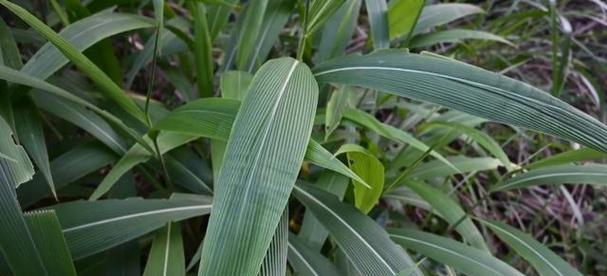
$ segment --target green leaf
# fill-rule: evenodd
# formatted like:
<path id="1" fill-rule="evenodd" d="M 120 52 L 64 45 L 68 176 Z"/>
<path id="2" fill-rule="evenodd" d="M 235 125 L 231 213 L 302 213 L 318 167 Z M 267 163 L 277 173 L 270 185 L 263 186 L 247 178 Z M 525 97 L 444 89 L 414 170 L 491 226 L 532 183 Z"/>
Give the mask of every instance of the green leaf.
<path id="1" fill-rule="evenodd" d="M 361 0 L 347 0 L 328 20 L 322 32 L 322 36 L 318 48 L 316 60 L 321 61 L 328 60 L 328 59 L 345 55 L 346 48 L 351 39 L 357 24 L 361 4 Z"/>
<path id="2" fill-rule="evenodd" d="M 515 176 L 491 188 L 490 192 L 505 191 L 515 189 L 525 188 L 538 185 L 558 185 L 570 183 L 575 184 L 579 183 L 588 184 L 607 185 L 607 165 L 601 164 L 592 164 L 580 165 L 566 164 L 568 165 L 549 166 L 529 171 Z"/>
<path id="3" fill-rule="evenodd" d="M 455 229 L 464 239 L 469 244 L 479 249 L 490 253 L 489 248 L 485 242 L 483 236 L 473 223 L 466 213 L 457 202 L 442 191 L 426 183 L 415 181 L 409 181 L 405 184 L 425 201 L 452 226 L 456 225 Z"/>
<path id="4" fill-rule="evenodd" d="M 603 152 L 599 151 L 589 148 L 583 148 L 581 149 L 568 151 L 550 156 L 537 161 L 530 164 L 525 167 L 528 169 L 535 169 L 548 166 L 552 166 L 559 165 L 581 161 L 602 159 L 607 157 L 607 152 Z"/>
<path id="5" fill-rule="evenodd" d="M 145 123 L 144 115 L 140 108 L 129 98 L 119 86 L 115 83 L 100 69 L 83 54 L 71 43 L 53 30 L 29 12 L 21 7 L 6 0 L 0 0 L 0 4 L 4 6 L 37 31 L 54 45 L 69 59 L 89 76 L 99 87 L 106 97 L 112 100 L 134 117 Z"/>
<path id="6" fill-rule="evenodd" d="M 434 45 L 440 43 L 458 43 L 464 40 L 474 39 L 477 40 L 493 41 L 503 43 L 513 47 L 515 45 L 503 37 L 492 33 L 482 31 L 462 29 L 451 29 L 449 30 L 429 33 L 416 36 L 410 43 L 409 46 L 412 48 L 420 48 Z"/>
<path id="7" fill-rule="evenodd" d="M 329 100 L 327 104 L 326 110 L 325 123 L 325 142 L 332 133 L 339 125 L 343 116 L 343 113 L 347 106 L 348 102 L 349 93 L 343 90 L 352 89 L 351 87 L 344 86 L 340 86 L 334 89 Z"/>
<path id="8" fill-rule="evenodd" d="M 57 198 L 55 186 L 51 172 L 49 159 L 42 125 L 42 120 L 41 116 L 31 100 L 27 97 L 16 105 L 14 110 L 16 131 L 20 142 L 23 145 L 36 166 L 45 178 L 46 182 L 55 198 Z"/>
<path id="9" fill-rule="evenodd" d="M 523 276 L 520 272 L 486 252 L 453 240 L 432 234 L 415 230 L 405 229 L 394 229 L 389 231 L 391 238 L 404 247 L 429 257 L 439 262 L 450 266 L 463 273 L 470 275 L 496 275 L 511 276 L 518 275 Z"/>
<path id="10" fill-rule="evenodd" d="M 406 253 L 389 239 L 387 233 L 377 223 L 354 208 L 339 201 L 332 195 L 317 189 L 296 185 L 293 191 L 295 197 L 305 205 L 332 235 L 339 247 L 343 250 L 357 270 L 364 275 L 395 275 L 402 270 L 416 265 Z M 420 272 L 416 271 L 415 275 L 424 275 Z"/>
<path id="11" fill-rule="evenodd" d="M 369 20 L 371 36 L 372 37 L 374 49 L 382 49 L 389 48 L 390 44 L 389 30 L 388 15 L 388 9 L 387 5 L 386 0 L 365 0 L 366 9 Z"/>
<path id="12" fill-rule="evenodd" d="M 210 36 L 212 41 L 216 41 L 215 40 L 228 21 L 230 12 L 234 6 L 238 4 L 239 0 L 221 0 L 222 4 L 211 5 L 209 8 L 208 18 L 207 19 L 209 26 Z"/>
<path id="13" fill-rule="evenodd" d="M 299 275 L 306 276 L 333 275 L 337 276 L 341 274 L 333 264 L 323 256 L 307 246 L 304 242 L 300 241 L 299 238 L 293 235 L 289 235 L 288 252 L 288 259 L 290 264 Z"/>
<path id="14" fill-rule="evenodd" d="M 24 182 L 30 179 L 34 173 L 32 165 L 26 154 L 24 149 L 20 146 L 15 144 L 12 137 L 12 132 L 9 125 L 0 116 L 0 152 L 6 153 L 15 158 L 17 162 L 11 161 L 0 157 L 0 209 L 3 213 L 0 217 L 0 222 L 3 226 L 0 230 L 0 239 L 1 251 L 6 261 L 14 274 L 19 275 L 46 275 L 47 273 L 34 240 L 29 230 L 16 197 L 15 188 Z"/>
<path id="15" fill-rule="evenodd" d="M 354 189 L 355 206 L 363 213 L 367 215 L 379 200 L 383 191 L 384 185 L 384 168 L 382 164 L 375 156 L 365 149 L 355 144 L 343 144 L 334 155 L 346 153 L 349 165 L 353 172 L 360 176 L 370 187 L 370 189 L 362 184 L 355 182 Z"/>
<path id="16" fill-rule="evenodd" d="M 166 275 L 185 275 L 185 258 L 180 223 L 170 222 L 166 224 L 166 226 L 158 230 L 154 238 L 143 275 L 145 276 Z"/>
<path id="17" fill-rule="evenodd" d="M 390 39 L 395 39 L 399 37 L 403 37 L 408 40 L 417 22 L 425 3 L 425 0 L 394 0 L 389 2 L 388 13 L 389 29 Z"/>
<path id="18" fill-rule="evenodd" d="M 244 14 L 241 16 L 244 16 L 242 26 L 238 33 L 236 56 L 236 67 L 240 70 L 247 70 L 247 65 L 254 51 L 257 40 L 261 33 L 261 27 L 267 11 L 269 0 L 259 0 L 257 1 L 248 2 Z"/>
<path id="19" fill-rule="evenodd" d="M 371 187 L 366 182 L 366 181 L 359 176 L 335 157 L 335 156 L 328 151 L 320 144 L 314 140 L 310 138 L 305 157 L 305 159 L 318 166 L 337 172 L 350 178 L 358 182 L 367 187 Z"/>
<path id="20" fill-rule="evenodd" d="M 431 148 L 425 144 L 406 132 L 397 128 L 378 121 L 374 116 L 363 111 L 353 108 L 346 108 L 343 113 L 345 118 L 363 126 L 377 133 L 386 138 L 404 143 L 423 152 L 427 151 Z M 433 150 L 429 154 L 437 159 L 446 165 L 456 169 L 448 160 L 437 152 Z"/>
<path id="21" fill-rule="evenodd" d="M 578 142 L 598 150 L 607 151 L 607 127 L 592 117 L 540 90 L 518 81 L 469 65 L 449 59 L 425 55 L 409 54 L 399 51 L 379 51 L 374 54 L 363 56 L 351 56 L 319 65 L 314 71 L 319 82 L 333 82 L 351 85 L 358 85 L 424 101 L 431 102 L 491 120 L 531 129 Z"/>
<path id="22" fill-rule="evenodd" d="M 75 147 L 51 161 L 50 165 L 50 169 L 53 173 L 53 179 L 56 184 L 55 188 L 59 191 L 73 182 L 87 175 L 98 171 L 111 163 L 117 159 L 116 155 L 106 147 L 98 143 L 84 143 Z M 30 206 L 50 193 L 49 187 L 45 183 L 44 177 L 40 173 L 36 173 L 31 182 L 24 183 L 17 189 L 19 200 L 23 206 Z"/>
<path id="23" fill-rule="evenodd" d="M 214 93 L 213 85 L 214 73 L 214 65 L 212 53 L 212 41 L 207 20 L 207 12 L 204 4 L 191 1 L 190 11 L 194 19 L 194 44 L 195 42 L 194 52 L 196 73 L 196 77 L 198 92 L 201 97 L 211 97 Z"/>
<path id="24" fill-rule="evenodd" d="M 288 228 L 289 221 L 288 208 L 285 208 L 275 232 L 262 264 L 258 275 L 263 276 L 281 276 L 286 275 L 287 266 L 288 244 L 289 231 Z"/>
<path id="25" fill-rule="evenodd" d="M 424 7 L 415 27 L 413 33 L 416 34 L 423 32 L 435 27 L 446 24 L 453 21 L 473 14 L 477 14 L 486 13 L 482 9 L 470 4 L 450 3 L 446 3 L 444 4 L 440 4 L 428 5 Z"/>
<path id="26" fill-rule="evenodd" d="M 311 0 L 310 8 L 308 13 L 307 26 L 307 35 L 311 35 L 321 27 L 322 27 L 327 20 L 347 1 L 345 0 Z"/>
<path id="27" fill-rule="evenodd" d="M 60 224 L 54 211 L 44 210 L 42 211 L 36 211 L 25 214 L 25 219 L 29 227 L 32 237 L 35 242 L 48 274 L 49 275 L 70 275 L 77 276 L 76 271 L 69 250 L 62 232 Z"/>
<path id="28" fill-rule="evenodd" d="M 123 243 L 150 232 L 163 226 L 170 221 L 177 221 L 210 213 L 211 207 L 211 198 L 203 196 L 185 195 L 174 194 L 170 199 L 151 199 L 131 198 L 120 200 L 113 199 L 94 201 L 85 201 L 81 200 L 55 205 L 51 207 L 57 214 L 72 255 L 75 260 L 81 259 Z"/>
<path id="29" fill-rule="evenodd" d="M 147 161 L 154 156 L 150 152 L 145 150 L 141 145 L 136 144 L 129 149 L 113 167 L 96 188 L 94 192 L 90 195 L 89 200 L 94 200 L 98 199 L 110 190 L 113 186 L 121 177 L 135 166 L 139 164 Z M 195 136 L 185 134 L 168 132 L 161 132 L 157 138 L 158 147 L 161 155 L 175 148 L 198 138 Z M 144 139 L 151 147 L 152 142 L 148 135 L 146 135 Z"/>
<path id="30" fill-rule="evenodd" d="M 436 160 L 424 163 L 418 167 L 411 173 L 410 177 L 421 180 L 430 179 L 436 177 L 446 177 L 455 174 L 497 169 L 497 167 L 502 163 L 497 159 L 486 157 L 473 157 L 475 158 L 461 156 L 447 158 L 450 162 L 457 170 L 442 163 Z"/>
<path id="31" fill-rule="evenodd" d="M 21 55 L 18 47 L 14 39 L 12 30 L 6 24 L 4 20 L 0 18 L 0 33 L 4 34 L 0 39 L 0 63 L 9 67 L 15 69 L 19 70 L 23 65 L 21 59 Z"/>
<path id="32" fill-rule="evenodd" d="M 247 72 L 241 71 L 227 71 L 221 74 L 220 83 L 220 87 L 223 98 L 236 100 L 241 101 L 243 100 L 253 78 L 253 75 Z"/>
<path id="33" fill-rule="evenodd" d="M 499 222 L 484 220 L 478 220 L 489 228 L 503 241 L 511 247 L 522 257 L 532 265 L 540 275 L 551 275 L 566 276 L 583 275 L 568 263 L 542 244 L 536 241 L 533 237 L 510 226 Z"/>
<path id="34" fill-rule="evenodd" d="M 226 149 L 224 162 L 216 183 L 214 209 L 211 215 L 202 253 L 199 275 L 254 274 L 258 272 L 284 209 L 302 163 L 312 127 L 318 96 L 318 87 L 311 73 L 305 64 L 290 58 L 285 58 L 270 61 L 261 67 L 252 82 L 249 91 L 235 120 Z M 254 243 L 242 243 L 241 240 L 258 241 Z"/>

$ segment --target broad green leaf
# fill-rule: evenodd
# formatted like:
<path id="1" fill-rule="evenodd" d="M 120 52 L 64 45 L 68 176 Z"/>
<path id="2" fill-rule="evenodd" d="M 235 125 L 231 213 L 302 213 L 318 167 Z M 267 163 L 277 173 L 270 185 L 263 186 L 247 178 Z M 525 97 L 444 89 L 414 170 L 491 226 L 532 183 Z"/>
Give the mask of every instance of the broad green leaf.
<path id="1" fill-rule="evenodd" d="M 395 275 L 402 270 L 416 265 L 405 252 L 390 240 L 385 230 L 370 218 L 366 216 L 352 206 L 342 203 L 334 196 L 320 190 L 297 185 L 293 191 L 296 198 L 303 203 L 307 210 L 312 212 L 316 217 L 331 234 L 339 246 L 346 254 L 359 273 L 366 275 Z M 424 275 L 420 272 L 416 271 L 415 275 Z"/>
<path id="2" fill-rule="evenodd" d="M 314 71 L 319 82 L 330 82 L 361 86 L 384 91 L 400 96 L 431 102 L 491 120 L 531 129 L 578 142 L 598 150 L 607 151 L 607 127 L 592 117 L 540 90 L 523 83 L 476 67 L 452 60 L 425 55 L 409 54 L 399 51 L 380 51 L 366 56 L 350 56 L 319 65 Z"/>
<path id="3" fill-rule="evenodd" d="M 456 130 L 458 132 L 463 134 L 467 137 L 475 141 L 484 148 L 501 162 L 503 166 L 504 166 L 510 170 L 515 168 L 515 165 L 511 163 L 507 155 L 503 150 L 501 146 L 490 136 L 487 133 L 465 125 L 452 122 L 433 121 L 429 123 L 424 125 L 425 128 L 444 128 Z"/>
<path id="4" fill-rule="evenodd" d="M 378 121 L 374 116 L 363 111 L 353 108 L 346 108 L 342 114 L 345 118 L 363 126 L 377 133 L 386 138 L 408 144 L 412 147 L 424 152 L 429 150 L 431 148 L 425 144 L 406 132 L 397 128 Z M 437 152 L 433 150 L 429 154 L 437 159 L 446 165 L 456 169 L 448 160 Z"/>
<path id="5" fill-rule="evenodd" d="M 16 197 L 15 188 L 24 182 L 30 179 L 34 173 L 32 165 L 24 149 L 20 146 L 15 144 L 12 137 L 12 132 L 9 125 L 0 116 L 0 152 L 6 153 L 15 158 L 16 162 L 2 158 L 0 158 L 0 209 L 3 213 L 0 217 L 0 222 L 3 226 L 0 230 L 0 248 L 6 262 L 14 274 L 19 275 L 46 275 L 47 273 L 34 240 L 29 230 Z"/>
<path id="6" fill-rule="evenodd" d="M 476 227 L 466 213 L 457 202 L 440 190 L 431 186 L 430 184 L 414 181 L 409 181 L 405 184 L 424 200 L 452 226 L 457 224 L 455 229 L 464 239 L 469 244 L 479 249 L 491 253 L 481 233 Z"/>
<path id="7" fill-rule="evenodd" d="M 546 247 L 537 241 L 531 236 L 503 223 L 485 220 L 479 220 L 489 228 L 503 241 L 515 250 L 518 254 L 532 265 L 540 275 L 549 275 L 568 276 L 583 275 L 568 263 Z"/>
<path id="8" fill-rule="evenodd" d="M 51 172 L 49 159 L 42 124 L 42 120 L 41 116 L 31 100 L 27 97 L 26 97 L 16 105 L 14 109 L 15 123 L 16 130 L 19 141 L 24 147 L 38 169 L 42 174 L 46 180 L 46 184 L 50 189 L 54 197 L 57 198 L 55 186 Z"/>
<path id="9" fill-rule="evenodd" d="M 126 144 L 119 134 L 99 115 L 83 106 L 70 101 L 64 98 L 57 96 L 38 90 L 34 90 L 30 92 L 37 107 L 77 126 L 83 129 L 116 153 L 121 154 L 127 151 Z"/>
<path id="10" fill-rule="evenodd" d="M 253 77 L 253 75 L 247 72 L 241 71 L 227 71 L 221 74 L 220 83 L 221 94 L 223 98 L 236 100 L 241 101 L 243 100 L 245 96 Z"/>
<path id="11" fill-rule="evenodd" d="M 513 47 L 515 45 L 503 37 L 492 33 L 482 31 L 462 29 L 450 29 L 450 30 L 428 33 L 430 34 L 423 34 L 419 35 L 412 39 L 409 45 L 412 48 L 420 48 L 434 45 L 440 43 L 458 43 L 464 40 L 474 39 L 477 40 L 493 41 L 503 43 Z"/>
<path id="12" fill-rule="evenodd" d="M 171 178 L 171 181 L 196 193 L 203 194 L 212 194 L 212 190 L 206 182 L 198 175 L 193 171 L 178 160 L 168 155 L 164 155 L 165 160 L 167 168 Z"/>
<path id="13" fill-rule="evenodd" d="M 96 172 L 108 165 L 118 158 L 116 155 L 106 147 L 98 143 L 84 143 L 75 147 L 51 161 L 50 168 L 53 173 L 53 178 L 58 191 L 75 181 L 91 173 Z M 39 172 L 34 175 L 32 181 L 22 184 L 17 191 L 19 200 L 23 206 L 29 206 L 35 203 L 39 200 L 50 194 L 50 190 L 46 184 L 43 176 Z"/>
<path id="14" fill-rule="evenodd" d="M 121 177 L 135 166 L 146 161 L 155 156 L 138 144 L 136 144 L 128 150 L 112 168 L 102 181 L 96 188 L 94 192 L 90 195 L 89 200 L 94 200 L 98 199 L 110 190 L 113 186 Z M 196 136 L 171 132 L 161 132 L 157 138 L 157 143 L 161 155 L 177 147 L 196 139 Z M 151 146 L 152 142 L 148 136 L 145 136 L 144 140 Z"/>
<path id="15" fill-rule="evenodd" d="M 0 0 L 0 4 L 4 6 L 37 31 L 54 45 L 69 59 L 89 76 L 99 87 L 101 91 L 105 93 L 105 96 L 112 100 L 131 115 L 143 122 L 145 121 L 143 113 L 139 107 L 129 98 L 119 86 L 115 83 L 100 69 L 83 54 L 70 42 L 58 34 L 29 12 L 21 7 L 6 0 Z"/>
<path id="16" fill-rule="evenodd" d="M 289 217 L 288 206 L 284 211 L 282 215 L 264 259 L 259 272 L 258 276 L 281 276 L 286 275 L 287 265 L 288 245 L 289 229 L 288 231 Z"/>
<path id="17" fill-rule="evenodd" d="M 372 37 L 374 49 L 382 49 L 389 48 L 390 44 L 389 30 L 388 15 L 388 9 L 387 5 L 386 0 L 365 0 L 366 8 L 370 26 L 371 37 Z"/>
<path id="18" fill-rule="evenodd" d="M 450 266 L 468 275 L 494 275 L 513 276 L 518 275 L 523 276 L 520 272 L 486 252 L 451 239 L 428 233 L 409 229 L 394 229 L 389 231 L 391 238 L 396 242 L 406 248 L 414 251 L 431 258 L 439 262 Z"/>
<path id="19" fill-rule="evenodd" d="M 76 271 L 69 250 L 62 232 L 60 224 L 54 211 L 43 210 L 30 212 L 25 214 L 25 219 L 29 227 L 32 237 L 36 244 L 43 262 L 47 271 L 48 275 L 70 275 L 77 276 Z"/>
<path id="20" fill-rule="evenodd" d="M 288 259 L 290 264 L 299 275 L 306 276 L 335 275 L 336 276 L 341 275 L 333 264 L 319 253 L 309 247 L 297 237 L 293 235 L 289 235 L 288 252 Z"/>
<path id="21" fill-rule="evenodd" d="M 261 67 L 254 78 L 240 110 L 237 115 L 229 138 L 222 169 L 216 182 L 214 210 L 211 214 L 202 253 L 199 275 L 254 274 L 258 272 L 286 204 L 303 160 L 311 131 L 318 97 L 318 86 L 306 65 L 289 57 L 270 61 Z M 242 243 L 241 240 L 257 241 L 253 243 Z"/>
<path id="22" fill-rule="evenodd" d="M 448 158 L 449 162 L 458 170 L 439 162 L 436 160 L 424 163 L 418 167 L 411 173 L 410 177 L 422 180 L 429 179 L 436 177 L 446 177 L 455 174 L 497 169 L 497 167 L 502 163 L 497 159 L 486 157 L 473 157 L 457 156 Z"/>
<path id="23" fill-rule="evenodd" d="M 568 165 L 549 166 L 536 169 L 517 175 L 491 188 L 491 192 L 503 191 L 515 189 L 525 188 L 538 185 L 550 185 L 573 184 L 588 184 L 607 185 L 607 165 L 603 164 L 592 164 L 580 165 L 566 164 Z"/>
<path id="24" fill-rule="evenodd" d="M 148 233 L 163 226 L 170 221 L 177 221 L 206 214 L 211 211 L 211 198 L 203 196 L 196 196 L 192 195 L 184 196 L 175 193 L 170 199 L 152 199 L 130 198 L 121 200 L 111 199 L 95 201 L 73 201 L 52 206 L 50 208 L 56 211 L 69 247 L 74 259 L 81 259 L 123 243 Z"/>
<path id="25" fill-rule="evenodd" d="M 357 24 L 361 4 L 361 0 L 347 0 L 328 20 L 323 29 L 321 39 L 318 48 L 316 60 L 319 61 L 324 61 L 328 59 L 345 55 L 346 48 L 351 39 Z"/>
<path id="26" fill-rule="evenodd" d="M 395 39 L 399 37 L 403 37 L 408 40 L 417 22 L 425 3 L 425 0 L 394 0 L 389 3 L 388 11 L 389 31 L 390 39 Z"/>
<path id="27" fill-rule="evenodd" d="M 298 236 L 309 248 L 316 251 L 320 251 L 329 233 L 326 229 L 311 212 L 305 212 L 302 225 L 300 230 Z M 349 185 L 349 179 L 342 175 L 329 171 L 324 171 L 314 185 L 314 187 L 332 194 L 338 197 L 339 200 L 342 200 Z"/>
<path id="28" fill-rule="evenodd" d="M 370 187 L 370 189 L 366 187 L 361 183 L 356 183 L 354 186 L 354 192 L 355 206 L 363 213 L 367 215 L 379 200 L 383 191 L 384 185 L 384 168 L 382 164 L 375 156 L 365 149 L 355 144 L 343 144 L 334 155 L 346 153 L 349 165 L 353 172 L 360 176 Z"/>
<path id="29" fill-rule="evenodd" d="M 177 276 L 181 275 L 185 275 L 185 258 L 180 223 L 170 222 L 165 225 L 166 226 L 158 230 L 154 238 L 143 275 L 145 276 L 168 275 L 173 275 Z"/>
<path id="30" fill-rule="evenodd" d="M 140 144 L 145 146 L 148 151 L 153 152 L 153 151 L 140 137 L 135 131 L 124 124 L 120 119 L 106 111 L 105 111 L 90 103 L 62 89 L 43 80 L 31 77 L 23 72 L 17 71 L 4 66 L 0 66 L 0 78 L 8 81 L 35 88 L 48 92 L 58 97 L 63 98 L 71 102 L 87 108 L 98 114 L 135 140 Z"/>
<path id="31" fill-rule="evenodd" d="M 480 14 L 485 12 L 480 8 L 470 4 L 450 3 L 446 3 L 444 4 L 439 4 L 429 5 L 424 7 L 415 27 L 413 33 L 416 34 L 426 31 L 430 29 L 473 14 Z"/>
<path id="32" fill-rule="evenodd" d="M 190 10 L 194 19 L 194 40 L 195 46 L 193 52 L 194 52 L 196 73 L 196 80 L 199 96 L 204 97 L 208 97 L 213 96 L 214 92 L 213 86 L 214 72 L 214 65 L 212 51 L 212 41 L 207 20 L 207 12 L 204 4 L 191 1 Z"/>
<path id="33" fill-rule="evenodd" d="M 311 0 L 309 11 L 307 17 L 307 34 L 305 35 L 310 35 L 322 27 L 327 20 L 347 1 L 345 0 Z"/>
<path id="34" fill-rule="evenodd" d="M 565 164 L 577 162 L 581 161 L 602 159 L 607 158 L 607 153 L 599 151 L 589 148 L 583 148 L 581 149 L 568 151 L 550 156 L 537 161 L 530 164 L 525 167 L 528 169 L 535 169 L 548 166 L 552 166 Z"/>
<path id="35" fill-rule="evenodd" d="M 170 115 L 157 122 L 154 129 L 192 135 L 220 140 L 227 141 L 235 116 L 239 109 L 240 105 L 239 101 L 216 98 L 209 98 L 193 101 L 172 111 Z M 310 138 L 306 153 L 305 159 L 316 165 L 338 172 L 364 184 L 364 181 L 336 158 L 320 144 Z"/>

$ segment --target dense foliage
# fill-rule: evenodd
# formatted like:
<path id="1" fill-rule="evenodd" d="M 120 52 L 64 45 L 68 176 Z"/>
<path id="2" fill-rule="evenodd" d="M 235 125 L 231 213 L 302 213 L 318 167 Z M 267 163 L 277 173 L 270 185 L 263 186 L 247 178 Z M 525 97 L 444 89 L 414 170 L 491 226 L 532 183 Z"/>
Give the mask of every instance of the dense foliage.
<path id="1" fill-rule="evenodd" d="M 416 0 L 92 0 L 0 1 L 0 275 L 458 275 L 601 275 L 607 273 L 607 189 L 607 131 L 604 93 L 607 68 L 607 4 L 599 0 L 577 1 L 481 1 L 477 4 Z"/>

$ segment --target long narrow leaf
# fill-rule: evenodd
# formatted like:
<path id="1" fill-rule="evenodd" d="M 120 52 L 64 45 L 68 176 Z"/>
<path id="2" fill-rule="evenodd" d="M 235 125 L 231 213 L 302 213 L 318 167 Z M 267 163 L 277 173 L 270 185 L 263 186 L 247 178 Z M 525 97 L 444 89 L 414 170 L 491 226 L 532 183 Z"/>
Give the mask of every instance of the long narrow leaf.
<path id="1" fill-rule="evenodd" d="M 603 164 L 588 164 L 586 165 L 568 165 L 550 166 L 537 169 L 515 176 L 496 186 L 492 187 L 491 191 L 493 192 L 510 190 L 515 189 L 525 188 L 537 185 L 550 185 L 573 184 L 588 184 L 607 185 L 607 165 Z"/>

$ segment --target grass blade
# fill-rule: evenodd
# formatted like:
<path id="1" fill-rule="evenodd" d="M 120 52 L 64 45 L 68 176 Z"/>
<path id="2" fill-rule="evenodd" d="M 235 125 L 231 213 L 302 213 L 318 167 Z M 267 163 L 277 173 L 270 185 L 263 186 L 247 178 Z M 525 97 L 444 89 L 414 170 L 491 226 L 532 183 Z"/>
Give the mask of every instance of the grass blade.
<path id="1" fill-rule="evenodd" d="M 388 19 L 388 9 L 387 5 L 386 0 L 365 0 L 366 9 L 369 20 L 371 35 L 373 42 L 374 49 L 382 49 L 389 48 L 390 44 L 389 30 Z"/>
<path id="2" fill-rule="evenodd" d="M 159 229 L 154 238 L 143 275 L 145 276 L 166 275 L 185 275 L 185 258 L 180 223 L 170 222 L 161 229 Z"/>
<path id="3" fill-rule="evenodd" d="M 607 185 L 607 165 L 601 164 L 573 165 L 568 164 L 567 165 L 551 166 L 540 168 L 526 172 L 511 178 L 491 188 L 492 192 L 512 190 L 513 189 L 527 188 L 532 186 L 541 185 L 558 185 L 570 183 L 575 184 L 579 183 L 588 184 Z"/>

